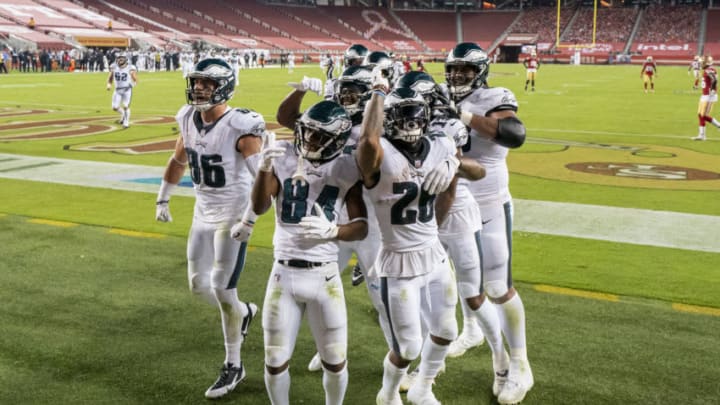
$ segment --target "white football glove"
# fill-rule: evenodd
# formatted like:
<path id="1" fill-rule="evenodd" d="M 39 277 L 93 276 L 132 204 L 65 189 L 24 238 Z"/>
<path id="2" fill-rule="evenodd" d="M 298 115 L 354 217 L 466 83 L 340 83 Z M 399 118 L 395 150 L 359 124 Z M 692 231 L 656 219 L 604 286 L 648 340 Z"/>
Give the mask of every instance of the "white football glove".
<path id="1" fill-rule="evenodd" d="M 304 231 L 302 237 L 306 239 L 325 240 L 333 239 L 337 237 L 339 229 L 337 225 L 329 221 L 325 215 L 324 211 L 319 204 L 314 203 L 315 215 L 306 216 L 302 218 L 299 224 L 303 227 Z"/>
<path id="2" fill-rule="evenodd" d="M 460 162 L 455 156 L 451 156 L 443 161 L 431 170 L 426 176 L 422 186 L 425 191 L 432 195 L 434 195 L 446 190 L 448 188 L 457 172 Z"/>
<path id="3" fill-rule="evenodd" d="M 172 222 L 172 218 L 170 214 L 169 207 L 169 201 L 157 201 L 156 204 L 156 215 L 155 217 L 157 221 L 164 222 Z"/>
<path id="4" fill-rule="evenodd" d="M 253 211 L 251 206 L 248 206 L 244 214 L 242 219 L 231 228 L 231 237 L 236 240 L 242 242 L 247 242 L 251 236 L 257 216 Z"/>
<path id="5" fill-rule="evenodd" d="M 259 170 L 267 172 L 270 172 L 272 169 L 273 160 L 278 157 L 282 156 L 285 152 L 285 148 L 276 146 L 274 141 L 275 137 L 275 133 L 267 130 L 266 135 L 264 148 L 261 152 L 260 162 L 259 166 Z"/>
<path id="6" fill-rule="evenodd" d="M 375 66 L 372 71 L 372 85 L 373 89 L 379 89 L 387 93 L 389 90 L 389 82 L 387 78 L 383 75 L 383 69 L 379 66 Z"/>
<path id="7" fill-rule="evenodd" d="M 291 82 L 287 84 L 299 91 L 304 92 L 311 91 L 315 93 L 320 96 L 322 95 L 322 87 L 323 87 L 321 79 L 304 76 L 301 83 Z"/>
<path id="8" fill-rule="evenodd" d="M 106 89 L 107 91 L 111 90 L 112 86 L 111 83 L 107 83 L 106 85 Z"/>

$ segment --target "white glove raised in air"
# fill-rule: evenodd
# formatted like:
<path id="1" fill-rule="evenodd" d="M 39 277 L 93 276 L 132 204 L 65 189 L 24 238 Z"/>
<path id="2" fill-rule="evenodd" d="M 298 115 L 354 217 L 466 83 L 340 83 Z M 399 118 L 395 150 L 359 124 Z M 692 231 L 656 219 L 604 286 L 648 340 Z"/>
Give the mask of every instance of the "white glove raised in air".
<path id="1" fill-rule="evenodd" d="M 244 214 L 242 219 L 231 228 L 231 237 L 236 240 L 242 242 L 247 242 L 251 236 L 257 216 L 253 211 L 251 206 L 248 206 Z"/>
<path id="2" fill-rule="evenodd" d="M 320 96 L 322 95 L 322 87 L 323 87 L 321 79 L 304 76 L 300 83 L 292 82 L 288 83 L 288 85 L 294 88 L 299 91 L 304 92 L 310 91 L 314 92 Z"/>
<path id="3" fill-rule="evenodd" d="M 379 66 L 375 66 L 372 71 L 372 88 L 381 90 L 387 93 L 389 90 L 389 83 L 388 79 L 384 76 L 383 69 Z"/>
<path id="4" fill-rule="evenodd" d="M 273 160 L 278 157 L 282 156 L 285 152 L 285 148 L 280 146 L 281 147 L 275 146 L 275 133 L 268 130 L 265 134 L 265 142 L 263 150 L 261 152 L 261 161 L 259 165 L 259 170 L 267 172 L 270 172 L 272 169 Z"/>
<path id="5" fill-rule="evenodd" d="M 169 201 L 157 201 L 156 204 L 156 215 L 155 217 L 157 221 L 164 222 L 172 222 L 172 218 L 170 214 L 169 207 Z"/>
<path id="6" fill-rule="evenodd" d="M 324 211 L 319 204 L 315 203 L 314 206 L 314 210 L 315 214 L 303 217 L 299 224 L 304 228 L 303 238 L 307 239 L 324 240 L 329 240 L 337 237 L 339 229 L 337 225 L 329 221 L 325 215 Z"/>
<path id="7" fill-rule="evenodd" d="M 426 176 L 422 186 L 425 191 L 432 195 L 434 195 L 446 190 L 451 183 L 460 165 L 460 161 L 454 156 L 450 156 L 431 170 Z"/>

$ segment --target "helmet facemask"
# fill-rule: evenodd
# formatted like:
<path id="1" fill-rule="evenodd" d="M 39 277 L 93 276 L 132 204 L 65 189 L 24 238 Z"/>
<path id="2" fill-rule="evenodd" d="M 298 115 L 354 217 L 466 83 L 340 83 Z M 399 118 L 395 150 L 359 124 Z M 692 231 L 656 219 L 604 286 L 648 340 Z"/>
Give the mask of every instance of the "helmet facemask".
<path id="1" fill-rule="evenodd" d="M 127 56 L 123 54 L 122 54 L 118 56 L 116 60 L 117 65 L 121 68 L 123 68 L 127 66 L 128 62 Z"/>
<path id="2" fill-rule="evenodd" d="M 226 62 L 218 59 L 205 59 L 196 65 L 194 71 L 188 74 L 186 94 L 187 102 L 200 112 L 207 111 L 219 104 L 227 102 L 234 95 L 235 81 L 235 77 L 234 72 Z M 197 82 L 201 82 L 202 88 L 196 89 Z"/>
<path id="3" fill-rule="evenodd" d="M 425 135 L 430 119 L 430 111 L 429 107 L 421 95 L 407 88 L 399 88 L 392 92 L 386 100 L 385 113 L 385 123 L 387 136 L 392 140 L 401 141 L 410 146 L 415 144 Z"/>
<path id="4" fill-rule="evenodd" d="M 472 64 L 464 63 L 454 63 L 452 64 L 446 64 L 446 81 L 452 97 L 456 100 L 460 99 L 468 95 L 476 88 L 481 87 L 484 83 L 483 77 L 487 77 L 487 65 L 484 65 L 485 70 L 481 71 L 479 67 Z"/>
<path id="5" fill-rule="evenodd" d="M 331 160 L 338 156 L 342 151 L 350 135 L 352 123 L 346 111 L 333 101 L 323 101 L 307 110 L 296 122 L 294 133 L 296 150 L 304 158 L 314 163 L 319 163 Z"/>
<path id="6" fill-rule="evenodd" d="M 340 78 L 336 83 L 337 88 L 335 93 L 336 101 L 345 108 L 349 115 L 352 116 L 362 111 L 363 107 L 361 102 L 366 94 L 370 90 L 369 86 L 353 81 L 344 81 Z"/>

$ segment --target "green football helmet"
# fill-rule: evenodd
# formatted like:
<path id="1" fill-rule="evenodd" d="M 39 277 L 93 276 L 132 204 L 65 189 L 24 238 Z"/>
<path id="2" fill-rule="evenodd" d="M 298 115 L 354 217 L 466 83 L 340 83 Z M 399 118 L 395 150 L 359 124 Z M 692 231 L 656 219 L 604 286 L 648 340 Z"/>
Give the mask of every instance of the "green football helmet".
<path id="1" fill-rule="evenodd" d="M 294 134 L 296 151 L 306 159 L 312 162 L 325 162 L 333 159 L 341 153 L 351 133 L 352 121 L 346 110 L 335 101 L 326 100 L 318 103 L 306 110 L 296 122 Z"/>
<path id="2" fill-rule="evenodd" d="M 445 69 L 446 81 L 453 99 L 457 101 L 468 95 L 475 89 L 485 85 L 489 71 L 489 60 L 487 54 L 481 47 L 474 43 L 467 42 L 457 44 L 446 58 Z"/>

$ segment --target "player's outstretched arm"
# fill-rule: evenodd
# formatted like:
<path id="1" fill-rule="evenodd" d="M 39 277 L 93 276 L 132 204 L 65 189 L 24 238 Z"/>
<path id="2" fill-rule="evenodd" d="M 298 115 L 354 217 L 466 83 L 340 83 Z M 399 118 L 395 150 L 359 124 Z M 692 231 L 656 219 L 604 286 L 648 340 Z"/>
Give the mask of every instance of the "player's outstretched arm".
<path id="1" fill-rule="evenodd" d="M 466 179 L 473 180 L 479 180 L 485 177 L 486 173 L 485 167 L 480 163 L 476 160 L 468 157 L 459 157 L 460 164 L 457 172 L 457 176 L 462 177 Z"/>

